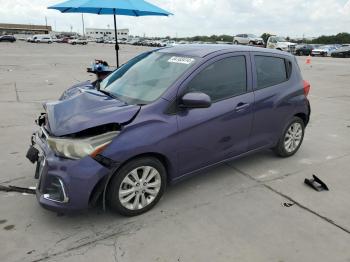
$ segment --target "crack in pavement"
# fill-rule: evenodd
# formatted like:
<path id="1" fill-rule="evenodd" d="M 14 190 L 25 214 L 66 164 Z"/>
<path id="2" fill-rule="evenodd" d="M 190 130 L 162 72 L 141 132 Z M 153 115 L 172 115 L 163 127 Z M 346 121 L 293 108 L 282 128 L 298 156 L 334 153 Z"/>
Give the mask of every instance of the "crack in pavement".
<path id="1" fill-rule="evenodd" d="M 14 82 L 14 88 L 16 96 L 16 100 L 17 102 L 21 102 L 19 96 L 16 82 Z"/>
<path id="2" fill-rule="evenodd" d="M 271 191 L 292 202 L 299 207 L 312 214 L 320 218 L 328 223 L 349 234 L 350 234 L 350 230 L 338 224 L 329 218 L 320 214 L 313 210 L 307 207 L 295 200 L 291 197 L 277 190 L 266 184 L 265 185 L 266 181 L 260 181 L 253 177 L 247 173 L 231 165 L 229 165 L 230 167 L 248 178 L 258 183 L 266 188 Z"/>
<path id="3" fill-rule="evenodd" d="M 26 176 L 22 176 L 20 177 L 14 178 L 9 180 L 1 181 L 0 180 L 0 184 L 6 184 L 19 180 L 21 180 L 26 178 Z"/>
<path id="4" fill-rule="evenodd" d="M 54 258 L 60 255 L 63 255 L 69 252 L 73 251 L 78 250 L 81 248 L 96 244 L 97 243 L 101 241 L 109 239 L 118 236 L 124 236 L 129 234 L 134 233 L 140 229 L 141 229 L 141 227 L 137 227 L 135 232 L 135 225 L 134 227 L 132 227 L 134 230 L 130 230 L 129 227 L 125 228 L 124 227 L 125 225 L 134 224 L 133 222 L 128 222 L 122 225 L 121 224 L 121 229 L 117 231 L 92 240 L 86 242 L 55 253 L 49 254 L 37 259 L 33 260 L 30 261 L 33 262 L 39 262 Z M 116 238 L 115 241 L 117 241 Z"/>
<path id="5" fill-rule="evenodd" d="M 273 178 L 264 180 L 256 180 L 258 181 L 262 181 L 265 183 L 267 183 L 279 180 L 283 180 L 283 179 L 293 175 L 295 175 L 303 171 L 311 169 L 311 166 L 309 166 L 298 170 L 294 172 L 283 174 L 278 177 Z M 331 159 L 331 161 L 337 160 L 350 156 L 350 153 L 345 153 L 347 154 L 340 155 L 335 157 Z M 318 163 L 318 166 L 320 166 L 324 165 L 329 164 L 329 160 L 324 162 Z"/>

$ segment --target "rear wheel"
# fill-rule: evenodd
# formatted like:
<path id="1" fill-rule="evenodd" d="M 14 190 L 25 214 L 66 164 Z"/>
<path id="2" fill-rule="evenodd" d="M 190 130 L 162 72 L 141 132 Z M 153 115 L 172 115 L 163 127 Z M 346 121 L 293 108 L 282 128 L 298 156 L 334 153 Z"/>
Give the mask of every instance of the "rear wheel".
<path id="1" fill-rule="evenodd" d="M 118 171 L 117 172 L 112 179 L 107 194 L 107 199 L 110 206 L 113 210 L 124 216 L 134 216 L 139 215 L 148 211 L 155 206 L 160 199 L 164 192 L 166 187 L 166 170 L 162 163 L 158 159 L 151 157 L 145 157 L 133 160 L 129 162 Z"/>
<path id="2" fill-rule="evenodd" d="M 288 157 L 293 155 L 297 152 L 301 145 L 304 137 L 305 125 L 302 119 L 298 117 L 294 117 L 292 120 L 285 129 L 275 148 L 273 149 L 276 154 L 282 157 Z"/>

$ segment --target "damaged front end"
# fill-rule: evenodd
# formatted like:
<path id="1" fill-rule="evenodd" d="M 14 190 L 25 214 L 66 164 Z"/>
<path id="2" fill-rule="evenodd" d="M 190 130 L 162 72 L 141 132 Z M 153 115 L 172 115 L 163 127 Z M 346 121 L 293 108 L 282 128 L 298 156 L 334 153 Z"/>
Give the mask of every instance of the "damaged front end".
<path id="1" fill-rule="evenodd" d="M 102 156 L 101 152 L 115 139 L 122 130 L 123 126 L 131 122 L 140 110 L 139 106 L 128 105 L 95 90 L 77 89 L 71 96 L 55 102 L 46 103 L 44 107 L 46 112 L 41 114 L 36 121 L 40 129 L 31 136 L 31 145 L 26 156 L 32 163 L 36 163 L 35 177 L 39 180 L 36 192 L 39 203 L 46 208 L 59 212 L 66 212 L 88 208 L 91 197 L 96 200 L 98 196 L 92 194 L 99 194 L 103 192 L 101 182 L 106 180 L 112 170 L 117 164 L 112 160 Z"/>

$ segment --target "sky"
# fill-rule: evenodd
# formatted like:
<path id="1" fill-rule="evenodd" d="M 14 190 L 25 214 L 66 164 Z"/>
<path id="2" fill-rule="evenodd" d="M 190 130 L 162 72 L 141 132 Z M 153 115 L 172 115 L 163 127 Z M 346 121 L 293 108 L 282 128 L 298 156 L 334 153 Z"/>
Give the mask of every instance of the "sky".
<path id="1" fill-rule="evenodd" d="M 350 32 L 350 0 L 148 0 L 152 3 L 174 14 L 169 17 L 137 17 L 117 16 L 118 28 L 128 28 L 131 35 L 147 36 L 151 37 L 160 36 L 182 37 L 200 35 L 225 34 L 232 35 L 242 33 L 251 33 L 259 35 L 265 32 L 282 36 L 299 37 L 309 37 L 334 34 L 341 32 Z M 48 10 L 47 6 L 63 2 L 59 0 L 0 0 L 0 23 L 45 24 L 45 17 L 54 30 L 61 31 L 70 31 L 71 26 L 74 31 L 82 33 L 82 22 L 80 14 L 63 14 L 55 10 Z M 84 14 L 85 27 L 102 28 L 113 28 L 113 16 L 104 15 Z"/>

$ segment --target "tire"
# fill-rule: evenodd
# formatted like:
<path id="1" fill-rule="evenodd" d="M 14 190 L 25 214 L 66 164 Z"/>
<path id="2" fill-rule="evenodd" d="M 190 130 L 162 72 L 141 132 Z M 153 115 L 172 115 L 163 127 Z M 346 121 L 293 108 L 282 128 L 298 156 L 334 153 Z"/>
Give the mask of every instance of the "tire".
<path id="1" fill-rule="evenodd" d="M 165 191 L 167 178 L 166 170 L 163 164 L 158 159 L 151 157 L 143 157 L 132 160 L 119 169 L 113 177 L 108 187 L 107 194 L 107 202 L 112 210 L 124 216 L 130 217 L 139 215 L 148 211 L 154 207 L 160 199 Z"/>
<path id="2" fill-rule="evenodd" d="M 254 44 L 254 42 L 253 41 L 249 41 L 248 45 L 253 46 Z"/>
<path id="3" fill-rule="evenodd" d="M 273 149 L 273 150 L 278 156 L 283 157 L 289 157 L 295 154 L 299 149 L 303 141 L 305 130 L 305 124 L 301 118 L 297 117 L 293 117 L 293 119 L 292 119 L 284 130 L 277 144 Z M 290 135 L 294 136 L 292 138 L 288 138 L 292 141 L 289 144 L 287 141 L 288 137 L 286 136 L 292 136 Z M 296 133 L 294 134 L 292 133 L 294 128 Z"/>
<path id="4" fill-rule="evenodd" d="M 236 45 L 238 45 L 239 44 L 237 40 L 235 40 L 234 43 Z"/>

